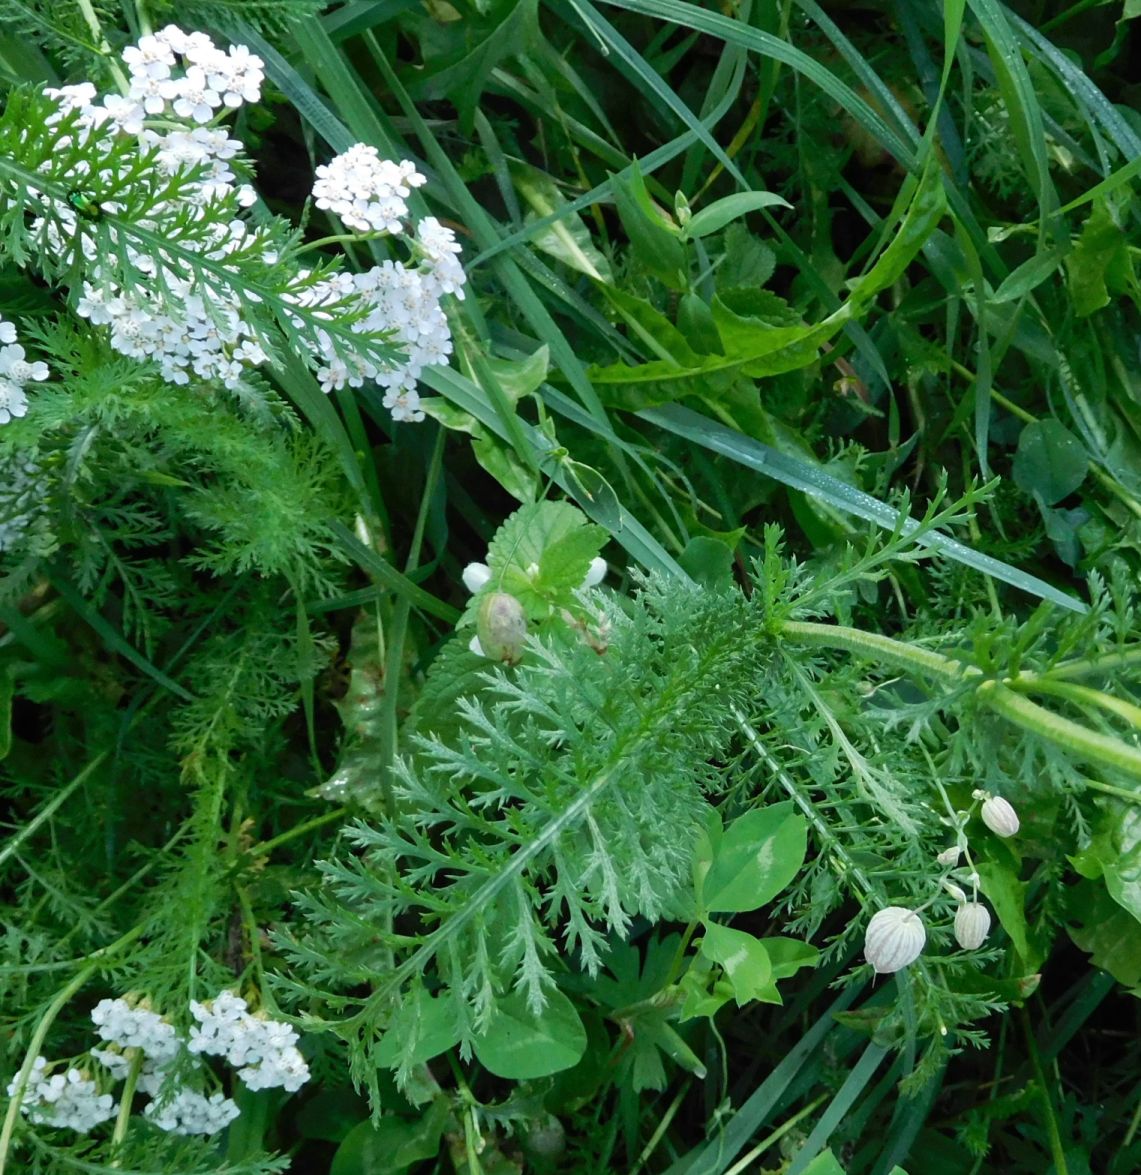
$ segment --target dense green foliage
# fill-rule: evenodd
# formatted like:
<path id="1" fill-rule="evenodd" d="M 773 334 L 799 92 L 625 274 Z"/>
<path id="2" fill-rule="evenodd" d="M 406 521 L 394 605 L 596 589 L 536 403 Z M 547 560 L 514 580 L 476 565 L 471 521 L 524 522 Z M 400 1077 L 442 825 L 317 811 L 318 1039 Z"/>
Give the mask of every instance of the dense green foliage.
<path id="1" fill-rule="evenodd" d="M 1130 1172 L 1140 1166 L 1135 999 L 1141 991 L 1141 318 L 1138 82 L 1128 72 L 1136 1 L 1088 4 L 650 0 L 0 0 L 0 333 L 0 449 L 0 869 L 3 918 L 0 1173 L 653 1173 Z M 91 81 L 100 93 L 127 93 L 124 50 L 171 21 L 260 56 L 267 76 L 257 99 L 211 104 L 232 184 L 183 138 L 177 167 L 160 143 L 64 108 L 48 88 Z M 406 359 L 409 343 L 376 324 L 369 275 L 437 260 L 406 225 L 433 217 L 457 236 L 468 284 L 441 297 L 452 357 L 418 368 L 421 402 L 368 377 Z M 213 1000 L 226 989 L 297 1032 L 308 1079 L 279 1089 L 190 1055 Z M 361 230 L 312 194 L 315 170 L 361 142 L 424 173 L 402 232 Z M 156 1078 L 141 1046 L 100 1062 L 91 1011 L 116 996 L 161 1015 L 186 1047 Z M 86 1130 L 21 1113 L 41 1055 L 118 1102 Z M 225 1127 L 183 1137 L 156 1123 L 182 1086 L 234 1103 Z M 201 307 L 159 366 L 146 316 Z"/>

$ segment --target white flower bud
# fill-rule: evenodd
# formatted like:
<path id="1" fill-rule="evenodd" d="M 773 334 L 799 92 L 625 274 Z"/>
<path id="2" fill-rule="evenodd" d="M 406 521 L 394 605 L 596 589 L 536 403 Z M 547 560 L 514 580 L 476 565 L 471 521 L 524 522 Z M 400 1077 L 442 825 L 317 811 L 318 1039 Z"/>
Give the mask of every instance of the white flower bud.
<path id="1" fill-rule="evenodd" d="M 866 958 L 877 974 L 892 973 L 900 970 L 915 961 L 923 950 L 926 936 L 922 920 L 917 913 L 904 907 L 890 906 L 876 913 L 871 919 L 866 930 L 864 952 Z"/>
<path id="2" fill-rule="evenodd" d="M 520 659 L 527 636 L 527 621 L 522 605 L 514 596 L 501 592 L 491 592 L 484 597 L 479 609 L 477 624 L 477 638 L 484 655 L 494 660 L 513 663 Z"/>
<path id="3" fill-rule="evenodd" d="M 588 589 L 596 586 L 601 583 L 608 571 L 606 560 L 600 557 L 595 557 L 592 561 L 580 589 Z"/>
<path id="4" fill-rule="evenodd" d="M 964 902 L 959 908 L 954 919 L 954 931 L 957 942 L 964 950 L 974 950 L 981 946 L 988 934 L 991 924 L 991 916 L 986 907 L 979 902 Z"/>
<path id="5" fill-rule="evenodd" d="M 965 892 L 957 885 L 949 881 L 944 880 L 942 884 L 945 890 L 960 903 L 965 903 L 967 899 Z"/>
<path id="6" fill-rule="evenodd" d="M 984 824 L 999 837 L 1007 838 L 1013 836 L 1019 831 L 1020 823 L 1018 816 L 1011 804 L 1004 798 L 997 796 L 988 796 L 982 804 L 981 815 Z"/>
<path id="7" fill-rule="evenodd" d="M 937 863 L 942 866 L 953 866 L 957 864 L 961 851 L 958 845 L 954 845 L 938 854 L 936 858 Z"/>
<path id="8" fill-rule="evenodd" d="M 462 574 L 462 579 L 465 586 L 473 594 L 479 591 L 491 578 L 491 570 L 486 564 L 475 562 L 467 565 Z"/>

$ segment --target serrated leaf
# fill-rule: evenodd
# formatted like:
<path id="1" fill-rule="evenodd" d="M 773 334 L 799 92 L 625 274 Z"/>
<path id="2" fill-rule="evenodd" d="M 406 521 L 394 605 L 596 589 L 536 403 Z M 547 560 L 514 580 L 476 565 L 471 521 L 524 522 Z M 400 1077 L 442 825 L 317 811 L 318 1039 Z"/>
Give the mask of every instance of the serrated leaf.
<path id="1" fill-rule="evenodd" d="M 1126 233 L 1114 221 L 1105 202 L 1097 202 L 1086 221 L 1067 262 L 1070 291 L 1075 313 L 1080 317 L 1088 316 L 1109 303 L 1111 294 L 1125 287 L 1133 274 Z"/>
<path id="2" fill-rule="evenodd" d="M 483 1066 L 496 1076 L 514 1080 L 525 1080 L 548 1076 L 575 1065 L 585 1053 L 587 1042 L 586 1031 L 571 1001 L 558 990 L 547 990 L 545 1007 L 539 1013 L 529 1009 L 525 995 L 516 992 L 500 1000 L 487 1031 L 474 1039 L 473 1047 L 476 1057 Z"/>

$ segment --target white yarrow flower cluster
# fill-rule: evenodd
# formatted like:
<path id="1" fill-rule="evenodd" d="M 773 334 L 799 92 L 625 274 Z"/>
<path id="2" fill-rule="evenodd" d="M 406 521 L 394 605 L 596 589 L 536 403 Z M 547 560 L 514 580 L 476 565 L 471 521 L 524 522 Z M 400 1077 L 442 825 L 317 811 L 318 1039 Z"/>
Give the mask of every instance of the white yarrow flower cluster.
<path id="1" fill-rule="evenodd" d="M 402 220 L 408 216 L 406 200 L 412 189 L 422 186 L 427 180 L 409 160 L 398 163 L 381 159 L 376 148 L 365 144 L 357 144 L 328 163 L 317 167 L 313 193 L 316 206 L 340 217 L 347 226 L 362 232 L 374 231 L 395 234 L 402 231 Z"/>
<path id="2" fill-rule="evenodd" d="M 158 1014 L 143 1006 L 133 1006 L 124 999 L 102 999 L 91 1012 L 91 1019 L 102 1039 L 125 1048 L 138 1048 L 159 1067 L 166 1066 L 178 1056 L 180 1043 L 175 1027 Z"/>
<path id="3" fill-rule="evenodd" d="M 294 1093 L 309 1079 L 309 1070 L 296 1044 L 298 1037 L 296 1031 L 287 1024 L 249 1013 L 247 1002 L 231 992 L 222 992 L 213 1000 L 205 1003 L 191 1002 L 190 1009 L 198 1024 L 191 1032 L 188 1048 L 193 1053 L 220 1056 L 237 1069 L 239 1078 L 251 1089 L 281 1088 Z"/>
<path id="4" fill-rule="evenodd" d="M 350 281 L 353 290 L 371 310 L 355 329 L 389 332 L 408 358 L 381 368 L 363 359 L 348 361 L 334 352 L 331 339 L 318 337 L 315 353 L 320 361 L 318 377 L 325 392 L 374 381 L 384 389 L 383 403 L 396 421 L 419 422 L 425 418 L 416 386 L 425 367 L 446 364 L 452 351 L 451 333 L 440 300 L 446 294 L 462 299 L 466 277 L 458 259 L 460 249 L 453 231 L 431 216 L 419 221 L 409 243 L 419 260 L 415 266 L 391 260 L 358 275 L 339 275 L 337 280 Z M 380 159 L 375 147 L 359 144 L 318 169 L 313 191 L 316 205 L 337 215 L 350 227 L 363 231 L 401 233 L 409 211 L 404 199 L 426 180 L 408 160 L 397 164 Z M 315 305 L 328 296 L 335 283 L 327 280 L 305 294 L 306 301 Z"/>
<path id="5" fill-rule="evenodd" d="M 49 1075 L 49 1064 L 43 1056 L 37 1056 L 21 1099 L 21 1110 L 33 1123 L 68 1128 L 84 1134 L 115 1115 L 118 1107 L 112 1095 L 101 1092 L 98 1085 L 77 1068 L 69 1067 L 66 1071 Z M 17 1077 L 7 1086 L 8 1097 L 15 1097 L 18 1083 Z"/>
<path id="6" fill-rule="evenodd" d="M 0 454 L 0 553 L 17 550 L 27 542 L 28 533 L 43 516 L 44 502 L 44 480 L 42 471 L 37 461 L 22 454 Z"/>
<path id="7" fill-rule="evenodd" d="M 77 186 L 69 203 L 41 195 L 45 213 L 32 226 L 45 253 L 65 257 L 80 251 L 89 269 L 76 310 L 96 326 L 106 327 L 116 352 L 157 363 L 165 380 L 184 385 L 195 377 L 237 388 L 246 372 L 268 362 L 268 343 L 251 320 L 250 307 L 262 300 L 241 279 L 241 263 L 257 258 L 272 266 L 278 260 L 260 230 L 250 228 L 235 214 L 257 198 L 234 170 L 243 148 L 216 122 L 241 104 L 259 98 L 264 64 L 243 45 L 221 50 L 203 33 L 187 33 L 171 25 L 123 51 L 130 77 L 128 94 L 102 97 L 87 83 L 46 91 L 60 106 L 52 121 L 77 117 L 76 134 L 100 136 L 101 155 L 116 162 L 97 171 L 83 161 L 65 178 Z M 446 295 L 462 298 L 465 279 L 453 230 L 428 216 L 405 239 L 414 260 L 387 262 L 365 274 L 334 273 L 315 282 L 306 271 L 275 279 L 275 295 L 296 308 L 297 339 L 314 357 L 323 391 L 375 382 L 384 389 L 384 403 L 396 421 L 424 420 L 416 386 L 424 367 L 448 363 L 453 341 L 440 301 Z M 383 161 L 374 147 L 359 144 L 316 170 L 315 202 L 357 230 L 403 235 L 409 214 L 406 198 L 427 181 L 411 161 Z M 176 240 L 179 248 L 146 253 L 112 221 L 99 229 L 146 280 L 122 283 L 101 259 L 93 222 L 122 211 L 124 205 L 94 198 L 98 192 L 122 187 L 139 155 L 128 156 L 125 172 L 121 136 L 133 139 L 161 174 L 178 179 L 178 199 L 165 199 L 135 222 L 154 237 Z M 396 363 L 375 363 L 375 340 L 387 336 L 407 357 Z M 211 264 L 212 276 L 186 261 L 187 250 Z M 14 416 L 24 408 L 13 394 Z M 187 210 L 192 214 L 191 231 L 184 226 Z"/>
<path id="8" fill-rule="evenodd" d="M 28 383 L 46 380 L 50 374 L 46 364 L 41 361 L 28 362 L 24 348 L 17 340 L 17 334 L 14 324 L 0 316 L 0 424 L 7 424 L 11 419 L 25 416 L 27 409 L 27 400 L 25 388 Z"/>
<path id="9" fill-rule="evenodd" d="M 144 1115 L 162 1130 L 179 1135 L 211 1135 L 222 1130 L 238 1117 L 240 1112 L 236 1102 L 217 1091 L 209 1097 L 188 1088 L 182 1088 L 172 1097 L 165 1101 L 153 1100 L 144 1108 Z"/>
<path id="10" fill-rule="evenodd" d="M 235 109 L 244 103 L 257 101 L 264 78 L 263 62 L 244 46 L 235 46 L 227 52 L 218 48 L 205 33 L 185 33 L 172 24 L 156 33 L 142 37 L 138 44 L 123 51 L 123 60 L 131 74 L 127 100 L 139 103 L 150 116 L 166 115 L 169 107 L 177 116 L 205 124 L 211 121 L 220 107 Z"/>

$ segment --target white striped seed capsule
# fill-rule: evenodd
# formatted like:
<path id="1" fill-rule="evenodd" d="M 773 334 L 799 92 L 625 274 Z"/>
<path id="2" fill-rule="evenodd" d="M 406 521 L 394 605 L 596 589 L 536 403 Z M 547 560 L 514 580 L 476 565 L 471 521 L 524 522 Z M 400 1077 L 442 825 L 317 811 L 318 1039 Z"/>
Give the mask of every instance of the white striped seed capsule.
<path id="1" fill-rule="evenodd" d="M 921 953 L 925 944 L 926 935 L 923 921 L 917 913 L 904 907 L 891 906 L 877 912 L 870 920 L 865 935 L 864 953 L 867 960 L 877 974 L 897 972 L 915 961 Z"/>
<path id="2" fill-rule="evenodd" d="M 1007 800 L 999 796 L 988 796 L 982 804 L 981 815 L 984 824 L 999 837 L 1007 838 L 1013 836 L 1019 831 L 1020 821 L 1014 808 Z"/>
<path id="3" fill-rule="evenodd" d="M 955 939 L 964 950 L 974 950 L 979 948 L 987 937 L 991 924 L 991 916 L 986 907 L 979 902 L 966 902 L 961 905 L 955 914 L 954 927 Z"/>

